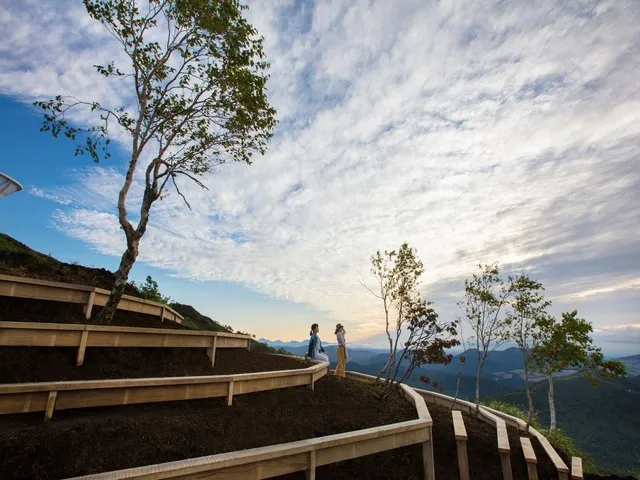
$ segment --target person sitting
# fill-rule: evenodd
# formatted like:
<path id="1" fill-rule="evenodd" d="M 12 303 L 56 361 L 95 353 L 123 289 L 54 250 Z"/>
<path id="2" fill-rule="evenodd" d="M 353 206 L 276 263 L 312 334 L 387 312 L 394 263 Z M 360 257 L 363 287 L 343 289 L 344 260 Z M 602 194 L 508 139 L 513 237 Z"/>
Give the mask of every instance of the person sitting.
<path id="1" fill-rule="evenodd" d="M 307 355 L 307 357 L 314 360 L 318 360 L 322 361 L 329 362 L 329 357 L 326 353 L 323 347 L 320 339 L 317 334 L 319 330 L 319 327 L 317 323 L 314 323 L 311 327 L 309 345 Z"/>

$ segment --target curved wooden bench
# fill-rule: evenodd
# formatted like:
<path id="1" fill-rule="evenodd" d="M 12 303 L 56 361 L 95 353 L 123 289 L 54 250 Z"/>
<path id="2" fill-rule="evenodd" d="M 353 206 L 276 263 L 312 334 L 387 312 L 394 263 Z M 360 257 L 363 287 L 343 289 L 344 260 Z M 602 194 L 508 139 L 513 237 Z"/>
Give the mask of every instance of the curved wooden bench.
<path id="1" fill-rule="evenodd" d="M 251 336 L 244 334 L 234 334 L 222 332 L 131 327 L 48 323 L 16 322 L 0 322 L 0 346 L 77 347 L 77 366 L 83 365 L 86 347 L 153 347 L 206 348 L 213 368 L 215 361 L 216 348 L 250 348 Z"/>
<path id="2" fill-rule="evenodd" d="M 69 480 L 110 480 L 133 479 L 137 480 L 180 479 L 218 479 L 231 480 L 262 479 L 302 471 L 306 473 L 308 479 L 314 480 L 316 467 L 416 444 L 422 444 L 425 464 L 425 480 L 434 480 L 433 454 L 424 449 L 425 444 L 432 446 L 432 420 L 424 399 L 411 388 L 402 385 L 402 392 L 414 404 L 419 419 L 334 435 L 270 446 L 134 468 L 79 477 Z"/>
<path id="3" fill-rule="evenodd" d="M 0 296 L 5 296 L 38 300 L 55 301 L 70 303 L 82 304 L 87 320 L 91 317 L 92 310 L 95 305 L 100 306 L 106 305 L 111 291 L 94 287 L 15 276 L 5 275 L 0 275 Z M 117 309 L 158 316 L 162 321 L 166 319 L 178 323 L 183 323 L 183 316 L 165 304 L 127 295 L 123 295 L 118 305 Z"/>
<path id="4" fill-rule="evenodd" d="M 0 385 L 0 414 L 9 414 L 45 411 L 45 420 L 51 419 L 54 410 L 135 404 L 223 397 L 227 397 L 227 404 L 231 405 L 234 395 L 306 385 L 313 387 L 316 380 L 327 374 L 329 367 L 329 362 L 322 362 L 304 369 L 229 375 L 105 380 L 7 384 Z"/>

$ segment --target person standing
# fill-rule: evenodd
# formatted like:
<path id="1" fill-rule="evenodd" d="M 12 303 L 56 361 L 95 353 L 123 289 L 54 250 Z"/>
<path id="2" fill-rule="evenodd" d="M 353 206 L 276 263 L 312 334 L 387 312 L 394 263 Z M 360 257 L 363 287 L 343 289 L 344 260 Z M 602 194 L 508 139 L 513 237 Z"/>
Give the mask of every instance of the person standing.
<path id="1" fill-rule="evenodd" d="M 337 323 L 335 332 L 338 344 L 337 357 L 338 355 L 338 364 L 334 374 L 340 377 L 345 377 L 346 373 L 346 364 L 349 359 L 347 352 L 345 336 L 346 332 L 342 324 Z"/>
<path id="2" fill-rule="evenodd" d="M 313 323 L 311 327 L 309 345 L 307 355 L 311 359 L 329 362 L 329 357 L 326 353 L 322 345 L 320 338 L 318 337 L 319 327 L 317 323 Z"/>

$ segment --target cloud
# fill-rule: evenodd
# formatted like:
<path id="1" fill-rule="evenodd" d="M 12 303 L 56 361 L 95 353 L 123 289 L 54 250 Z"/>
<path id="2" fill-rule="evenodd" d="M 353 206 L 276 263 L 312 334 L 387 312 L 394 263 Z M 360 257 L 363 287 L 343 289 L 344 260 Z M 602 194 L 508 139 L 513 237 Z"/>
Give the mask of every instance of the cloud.
<path id="1" fill-rule="evenodd" d="M 553 1 L 500 3 L 490 8 L 471 2 L 271 2 L 250 2 L 249 18 L 265 37 L 265 49 L 272 66 L 268 95 L 278 110 L 280 123 L 267 155 L 251 166 L 229 165 L 203 179 L 211 190 L 181 184 L 194 210 L 188 211 L 174 192 L 153 207 L 151 224 L 142 244 L 140 260 L 190 279 L 233 281 L 277 297 L 310 304 L 334 319 L 350 323 L 355 338 L 378 333 L 381 308 L 357 282 L 368 275 L 368 257 L 377 249 L 394 248 L 409 240 L 425 262 L 424 289 L 448 317 L 455 315 L 455 294 L 478 261 L 500 260 L 507 269 L 532 271 L 561 302 L 590 306 L 585 291 L 614 296 L 614 287 L 637 277 L 640 224 L 640 90 L 635 79 L 640 77 L 640 10 L 635 2 L 588 1 L 569 5 Z M 113 104 L 132 105 L 125 85 L 103 81 L 91 68 L 94 63 L 123 59 L 118 47 L 78 8 L 50 8 L 40 2 L 8 2 L 0 18 L 6 37 L 0 50 L 0 92 L 28 100 L 67 92 Z M 74 201 L 53 216 L 59 229 L 106 254 L 119 255 L 124 245 L 114 214 L 115 198 L 123 178 L 120 164 L 87 169 L 68 184 L 46 188 L 48 194 Z M 598 312 L 592 321 L 605 327 L 619 321 L 612 312 Z M 139 198 L 140 186 L 135 185 L 132 212 Z M 615 265 L 605 262 L 617 255 Z"/>
<path id="2" fill-rule="evenodd" d="M 62 205 L 68 205 L 72 204 L 72 201 L 63 197 L 59 195 L 53 194 L 48 193 L 41 189 L 35 187 L 31 187 L 29 193 L 37 197 L 53 201 Z"/>

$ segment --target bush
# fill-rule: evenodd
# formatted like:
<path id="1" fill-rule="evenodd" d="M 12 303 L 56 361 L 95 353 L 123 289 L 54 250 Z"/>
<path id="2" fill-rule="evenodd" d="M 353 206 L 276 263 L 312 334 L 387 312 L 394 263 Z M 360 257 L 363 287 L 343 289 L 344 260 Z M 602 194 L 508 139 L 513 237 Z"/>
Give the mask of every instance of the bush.
<path id="1" fill-rule="evenodd" d="M 510 403 L 505 402 L 494 399 L 489 399 L 486 401 L 482 401 L 481 404 L 488 407 L 520 419 L 526 422 L 527 420 L 527 413 L 515 405 Z M 538 421 L 537 415 L 534 411 L 534 415 L 532 421 L 532 426 L 538 430 L 540 430 L 540 425 Z"/>
<path id="2" fill-rule="evenodd" d="M 531 425 L 547 438 L 554 448 L 561 451 L 570 457 L 575 456 L 580 457 L 583 462 L 583 469 L 586 473 L 599 474 L 606 474 L 603 470 L 597 466 L 592 456 L 585 452 L 577 448 L 570 436 L 560 429 L 552 430 L 541 427 L 535 414 Z M 493 399 L 481 402 L 483 405 L 520 419 L 526 422 L 528 414 L 516 406 L 512 404 Z"/>

